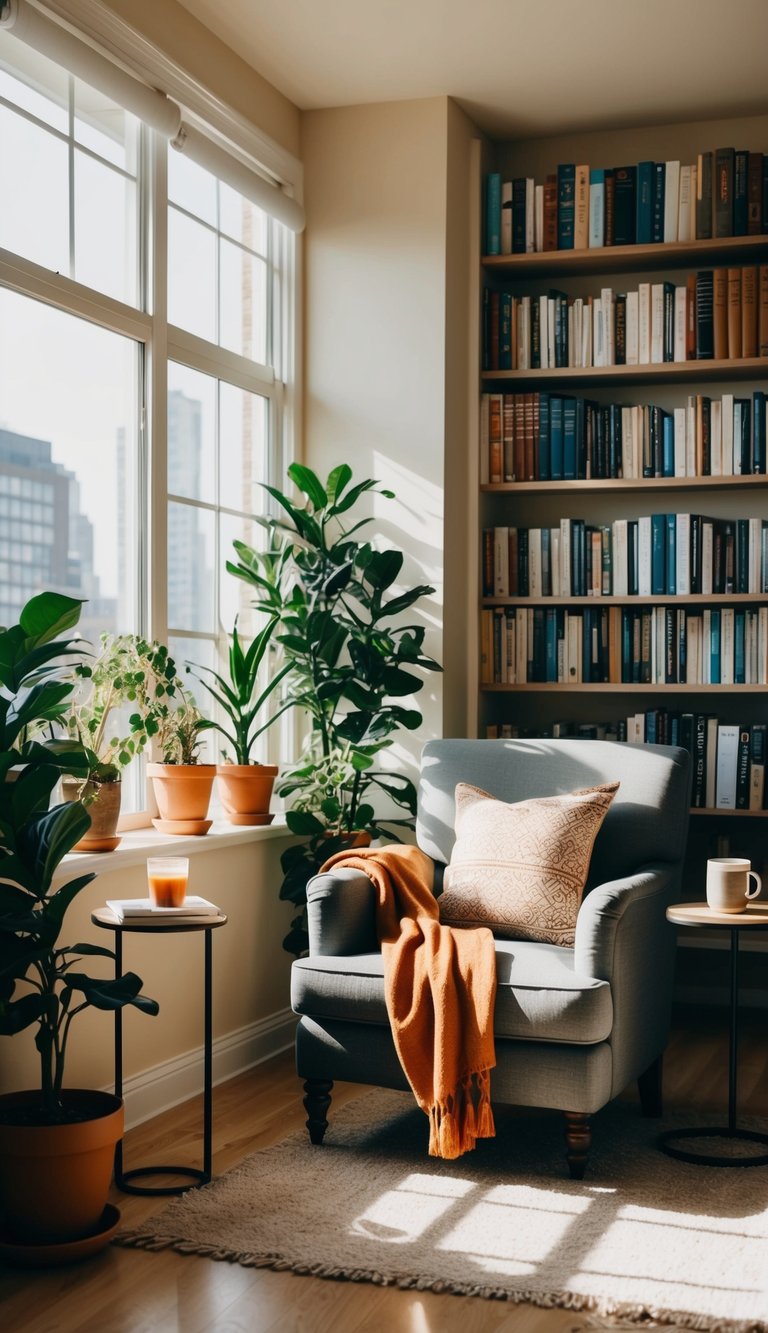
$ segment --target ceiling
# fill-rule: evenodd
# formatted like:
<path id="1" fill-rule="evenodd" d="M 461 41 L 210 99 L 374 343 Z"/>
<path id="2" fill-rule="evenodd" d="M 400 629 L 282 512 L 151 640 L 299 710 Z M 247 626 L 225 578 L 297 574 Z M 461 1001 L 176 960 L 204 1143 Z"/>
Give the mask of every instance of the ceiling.
<path id="1" fill-rule="evenodd" d="M 768 47 L 768 4 L 763 0 L 179 0 L 182 5 L 301 109 L 451 95 L 491 137 L 542 136 L 550 133 L 764 113 L 768 107 L 765 54 Z"/>

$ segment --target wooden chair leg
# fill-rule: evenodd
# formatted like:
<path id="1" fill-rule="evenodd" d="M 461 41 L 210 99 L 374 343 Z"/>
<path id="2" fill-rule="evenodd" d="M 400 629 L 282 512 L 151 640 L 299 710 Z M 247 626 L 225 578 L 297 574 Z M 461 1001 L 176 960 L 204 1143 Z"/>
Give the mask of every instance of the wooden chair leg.
<path id="1" fill-rule="evenodd" d="M 637 1080 L 642 1113 L 643 1117 L 656 1118 L 662 1116 L 662 1056 L 659 1056 Z"/>
<path id="2" fill-rule="evenodd" d="M 310 1079 L 304 1083 L 305 1096 L 303 1101 L 308 1117 L 306 1124 L 311 1142 L 318 1145 L 322 1143 L 328 1124 L 326 1114 L 331 1103 L 331 1091 L 333 1087 L 333 1081 Z"/>
<path id="3" fill-rule="evenodd" d="M 566 1157 L 571 1178 L 579 1180 L 583 1178 L 587 1161 L 588 1154 L 591 1143 L 591 1130 L 589 1116 L 583 1113 L 564 1111 L 565 1125 Z"/>

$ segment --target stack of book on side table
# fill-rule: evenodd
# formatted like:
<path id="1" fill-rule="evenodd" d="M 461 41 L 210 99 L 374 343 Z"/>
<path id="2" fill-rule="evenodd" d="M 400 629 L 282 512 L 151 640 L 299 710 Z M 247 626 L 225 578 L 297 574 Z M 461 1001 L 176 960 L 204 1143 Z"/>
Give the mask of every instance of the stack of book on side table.
<path id="1" fill-rule="evenodd" d="M 203 924 L 210 918 L 221 915 L 221 908 L 200 896 L 188 895 L 180 907 L 156 907 L 149 898 L 122 900 L 106 900 L 106 906 L 122 925 L 161 926 L 174 922 L 180 925 Z"/>

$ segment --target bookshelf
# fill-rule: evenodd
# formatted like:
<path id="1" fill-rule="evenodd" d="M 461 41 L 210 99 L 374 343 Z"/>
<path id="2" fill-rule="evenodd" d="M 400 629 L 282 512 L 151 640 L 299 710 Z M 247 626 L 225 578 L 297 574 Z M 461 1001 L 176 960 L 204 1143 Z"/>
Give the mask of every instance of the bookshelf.
<path id="1" fill-rule="evenodd" d="M 590 724 L 616 725 L 628 716 L 656 709 L 716 716 L 723 725 L 768 724 L 768 686 L 761 682 L 739 684 L 618 681 L 489 681 L 480 660 L 483 645 L 482 612 L 494 608 L 563 608 L 576 614 L 591 609 L 671 607 L 695 615 L 722 608 L 758 610 L 768 604 L 768 591 L 614 596 L 529 595 L 483 596 L 483 532 L 498 527 L 554 529 L 564 518 L 608 526 L 618 517 L 630 521 L 651 513 L 697 513 L 732 525 L 745 516 L 768 523 L 768 478 L 767 474 L 587 477 L 488 481 L 481 467 L 471 510 L 479 529 L 476 555 L 477 635 L 470 644 L 469 690 L 476 686 L 476 733 L 481 737 L 510 726 L 523 736 L 550 735 L 558 725 L 570 724 L 573 734 Z M 483 325 L 482 288 L 536 299 L 551 288 L 585 300 L 607 286 L 621 293 L 642 282 L 686 285 L 689 275 L 707 269 L 768 265 L 768 233 L 672 242 L 480 256 L 478 322 Z M 644 364 L 477 370 L 477 393 L 575 395 L 595 403 L 658 404 L 668 413 L 685 406 L 690 395 L 750 395 L 768 391 L 768 357 L 667 361 Z M 610 163 L 676 159 L 695 163 L 698 153 L 729 142 L 768 154 L 768 116 L 751 119 L 603 132 L 488 147 L 480 171 L 479 191 L 488 171 L 498 171 L 504 180 L 525 176 L 540 182 L 562 162 Z M 746 855 L 763 876 L 768 870 L 762 836 L 768 809 L 751 810 L 697 805 L 692 812 L 687 878 L 687 896 L 702 896 L 704 862 L 710 855 Z M 482 366 L 482 330 L 478 340 L 478 366 Z M 478 462 L 485 443 L 478 439 Z"/>

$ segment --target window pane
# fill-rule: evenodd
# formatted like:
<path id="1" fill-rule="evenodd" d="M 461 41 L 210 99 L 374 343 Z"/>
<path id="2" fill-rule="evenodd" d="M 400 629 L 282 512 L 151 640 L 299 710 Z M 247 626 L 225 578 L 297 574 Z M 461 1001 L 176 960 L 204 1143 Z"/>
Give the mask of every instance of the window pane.
<path id="1" fill-rule="evenodd" d="M 230 633 L 237 617 L 239 634 L 245 639 L 251 640 L 256 630 L 263 624 L 263 617 L 253 609 L 253 603 L 258 591 L 242 580 L 228 573 L 226 569 L 227 561 L 236 562 L 237 556 L 232 543 L 237 540 L 257 549 L 264 549 L 265 532 L 253 519 L 222 514 L 220 522 L 220 571 L 219 575 L 220 621 L 225 630 Z"/>
<path id="2" fill-rule="evenodd" d="M 191 499 L 205 498 L 209 502 L 214 502 L 216 494 L 216 381 L 211 377 L 172 362 L 168 366 L 168 423 L 167 427 L 168 469 L 168 489 L 171 494 Z"/>
<path id="3" fill-rule="evenodd" d="M 168 316 L 171 323 L 209 341 L 217 342 L 216 316 L 216 235 L 171 208 L 168 218 Z"/>
<path id="4" fill-rule="evenodd" d="M 177 631 L 192 630 L 211 633 L 215 631 L 214 619 L 215 541 L 215 517 L 213 512 L 192 505 L 168 502 L 168 624 Z"/>
<path id="5" fill-rule="evenodd" d="M 68 131 L 68 91 L 69 75 L 65 70 L 6 32 L 0 31 L 0 95 L 63 133 Z"/>
<path id="6" fill-rule="evenodd" d="M 224 183 L 220 181 L 220 228 L 222 232 L 262 255 L 266 253 L 268 232 L 268 223 L 267 216 L 262 210 Z"/>
<path id="7" fill-rule="evenodd" d="M 66 143 L 5 108 L 0 106 L 0 179 L 3 183 L 0 211 L 0 246 L 54 271 L 69 275 L 68 220 L 68 155 Z M 30 170 L 30 163 L 35 163 L 35 171 Z"/>
<path id="8" fill-rule="evenodd" d="M 78 80 L 74 80 L 74 132 L 76 141 L 129 173 L 136 174 L 138 122 L 134 117 L 101 93 Z"/>
<path id="9" fill-rule="evenodd" d="M 264 493 L 259 483 L 267 480 L 267 426 L 268 400 L 258 395 L 244 391 L 227 384 L 221 384 L 220 408 L 220 504 L 225 507 L 251 513 L 264 511 Z"/>
<path id="10" fill-rule="evenodd" d="M 75 158 L 75 277 L 79 282 L 134 306 L 137 302 L 136 183 L 79 151 Z"/>
<path id="11" fill-rule="evenodd" d="M 0 432 L 0 474 L 10 499 L 10 513 L 0 513 L 0 548 L 9 554 L 0 582 L 0 622 L 7 624 L 30 595 L 47 588 L 85 599 L 79 632 L 96 644 L 101 631 L 129 631 L 137 629 L 137 499 L 138 445 L 137 414 L 137 347 L 133 342 L 20 295 L 0 289 L 0 364 L 3 368 L 2 425 Z M 19 516 L 13 516 L 14 496 L 19 496 Z"/>
<path id="12" fill-rule="evenodd" d="M 216 181 L 212 175 L 186 157 L 183 153 L 169 147 L 168 156 L 168 196 L 171 203 L 177 204 L 188 212 L 213 226 L 217 222 Z"/>
<path id="13" fill-rule="evenodd" d="M 221 241 L 220 341 L 222 346 L 262 363 L 266 362 L 266 262 L 223 239 Z"/>

